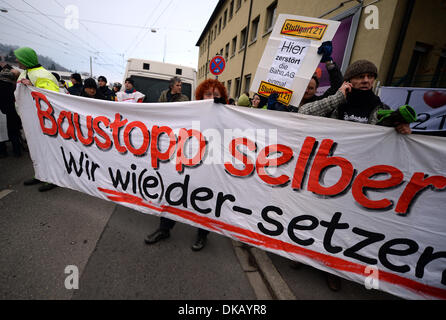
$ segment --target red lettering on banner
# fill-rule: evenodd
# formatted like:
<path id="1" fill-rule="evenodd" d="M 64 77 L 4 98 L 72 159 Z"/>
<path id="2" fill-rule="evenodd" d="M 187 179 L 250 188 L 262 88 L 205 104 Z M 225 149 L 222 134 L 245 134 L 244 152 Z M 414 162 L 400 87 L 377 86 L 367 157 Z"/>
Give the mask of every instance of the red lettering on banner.
<path id="1" fill-rule="evenodd" d="M 59 128 L 59 133 L 62 138 L 66 139 L 70 139 L 70 138 L 76 141 L 77 141 L 74 130 L 74 126 L 72 120 L 72 113 L 67 111 L 61 111 L 59 115 L 57 123 Z M 68 125 L 68 127 L 66 131 L 63 130 L 62 125 L 64 121 L 64 119 L 67 119 Z"/>
<path id="2" fill-rule="evenodd" d="M 224 163 L 225 168 L 231 175 L 241 177 L 249 176 L 254 171 L 254 165 L 250 158 L 246 155 L 237 150 L 238 145 L 244 145 L 251 151 L 256 151 L 256 144 L 251 140 L 245 137 L 243 138 L 236 138 L 231 141 L 229 148 L 231 155 L 235 158 L 243 162 L 244 167 L 245 168 L 241 170 L 236 168 L 229 162 Z"/>
<path id="3" fill-rule="evenodd" d="M 120 144 L 119 137 L 119 133 L 120 129 L 129 121 L 127 119 L 123 120 L 121 120 L 121 116 L 118 112 L 115 115 L 115 121 L 110 124 L 110 128 L 113 130 L 112 132 L 114 144 L 117 151 L 121 153 L 125 153 L 127 150 L 125 147 Z"/>
<path id="4" fill-rule="evenodd" d="M 384 165 L 377 165 L 369 168 L 361 172 L 356 178 L 352 185 L 352 194 L 356 201 L 364 207 L 372 209 L 382 209 L 390 207 L 392 205 L 392 201 L 388 199 L 374 200 L 370 200 L 364 193 L 364 188 L 383 189 L 394 187 L 398 185 L 403 181 L 404 175 L 400 170 L 392 166 Z M 385 180 L 373 180 L 369 178 L 382 173 L 388 174 L 392 176 Z"/>
<path id="5" fill-rule="evenodd" d="M 302 187 L 303 180 L 308 163 L 313 149 L 316 143 L 316 139 L 313 137 L 306 137 L 301 149 L 296 165 L 292 181 L 292 189 L 301 189 Z"/>
<path id="6" fill-rule="evenodd" d="M 293 156 L 293 152 L 291 148 L 284 145 L 278 144 L 268 146 L 261 150 L 257 158 L 256 163 L 256 168 L 259 178 L 268 184 L 278 186 L 283 185 L 288 182 L 290 178 L 286 175 L 282 175 L 278 177 L 272 177 L 266 172 L 265 167 L 277 166 L 277 167 L 286 163 L 291 160 Z M 280 157 L 272 159 L 268 159 L 267 157 L 272 154 L 278 152 L 283 153 Z"/>
<path id="7" fill-rule="evenodd" d="M 421 191 L 429 186 L 433 186 L 437 189 L 444 189 L 446 186 L 446 177 L 441 176 L 437 176 L 425 177 L 425 174 L 421 172 L 415 172 L 410 181 L 406 186 L 398 201 L 395 211 L 397 213 L 403 214 L 407 213 L 408 209 L 414 198 Z"/>
<path id="8" fill-rule="evenodd" d="M 84 138 L 81 129 L 79 122 L 79 117 L 78 113 L 74 113 L 73 118 L 74 125 L 76 129 L 77 136 L 79 140 L 83 144 L 87 146 L 91 145 L 93 142 L 93 135 L 92 120 L 92 116 L 90 115 L 89 114 L 86 118 L 87 130 L 87 138 Z"/>
<path id="9" fill-rule="evenodd" d="M 176 162 L 176 169 L 178 172 L 182 172 L 184 166 L 192 167 L 198 165 L 202 161 L 206 148 L 206 142 L 201 132 L 196 130 L 192 129 L 187 130 L 181 127 L 178 138 L 178 144 Z M 187 158 L 184 152 L 184 147 L 186 143 L 190 138 L 194 138 L 198 141 L 199 145 L 199 149 L 195 155 L 191 158 Z"/>
<path id="10" fill-rule="evenodd" d="M 174 153 L 175 152 L 175 148 L 177 141 L 176 137 L 171 128 L 167 126 L 157 127 L 159 126 L 152 126 L 152 134 L 150 146 L 151 162 L 152 168 L 157 169 L 159 161 L 165 161 L 169 160 Z M 158 147 L 159 143 L 159 138 L 163 133 L 169 135 L 169 145 L 165 152 L 160 152 Z"/>
<path id="11" fill-rule="evenodd" d="M 149 133 L 147 128 L 144 123 L 143 123 L 139 121 L 136 121 L 129 123 L 126 127 L 124 131 L 124 141 L 126 146 L 129 151 L 135 155 L 142 155 L 147 151 L 150 140 Z M 132 144 L 130 140 L 130 136 L 131 132 L 134 128 L 139 128 L 142 133 L 143 139 L 143 141 L 141 147 L 137 148 L 135 148 Z"/>
<path id="12" fill-rule="evenodd" d="M 45 134 L 52 136 L 56 135 L 58 132 L 57 124 L 54 118 L 53 117 L 53 113 L 54 111 L 50 103 L 46 97 L 46 96 L 39 92 L 34 91 L 30 93 L 36 102 L 37 114 L 38 115 L 42 131 Z M 51 128 L 46 128 L 45 126 L 44 119 L 46 119 L 50 120 L 51 124 Z M 41 104 L 40 104 L 42 100 L 46 103 L 48 107 L 45 111 L 41 109 Z"/>
<path id="13" fill-rule="evenodd" d="M 329 157 L 330 150 L 332 149 L 333 144 L 333 140 L 329 139 L 323 140 L 314 160 L 310 173 L 308 184 L 308 190 L 320 195 L 328 195 L 333 196 L 342 193 L 349 185 L 353 176 L 354 169 L 352 164 L 347 160 L 341 157 Z M 320 178 L 322 171 L 334 166 L 338 166 L 342 170 L 342 174 L 337 183 L 329 187 L 320 186 Z"/>
<path id="14" fill-rule="evenodd" d="M 96 133 L 98 135 L 105 139 L 105 140 L 106 141 L 102 142 L 96 137 L 94 138 L 95 144 L 96 142 L 97 147 L 103 150 L 107 150 L 111 148 L 112 144 L 112 142 L 109 136 L 100 128 L 99 124 L 100 122 L 104 123 L 106 128 L 108 128 L 110 124 L 110 120 L 107 117 L 103 116 L 98 116 L 100 117 L 95 117 L 93 121 L 93 126 Z"/>

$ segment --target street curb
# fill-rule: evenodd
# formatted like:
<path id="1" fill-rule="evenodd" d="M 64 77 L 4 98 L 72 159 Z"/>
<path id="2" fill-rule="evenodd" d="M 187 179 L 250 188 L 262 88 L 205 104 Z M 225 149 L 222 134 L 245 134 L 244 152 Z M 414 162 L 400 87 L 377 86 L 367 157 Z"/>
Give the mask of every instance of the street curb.
<path id="1" fill-rule="evenodd" d="M 273 296 L 278 300 L 297 300 L 295 296 L 274 265 L 271 260 L 268 256 L 266 252 L 255 247 L 251 247 L 249 250 L 261 272 L 268 285 L 272 291 Z"/>
<path id="2" fill-rule="evenodd" d="M 259 249 L 234 240 L 232 240 L 235 253 L 239 261 L 243 271 L 244 271 L 256 295 L 257 299 L 262 300 L 296 300 L 296 298 L 277 270 L 265 251 Z"/>

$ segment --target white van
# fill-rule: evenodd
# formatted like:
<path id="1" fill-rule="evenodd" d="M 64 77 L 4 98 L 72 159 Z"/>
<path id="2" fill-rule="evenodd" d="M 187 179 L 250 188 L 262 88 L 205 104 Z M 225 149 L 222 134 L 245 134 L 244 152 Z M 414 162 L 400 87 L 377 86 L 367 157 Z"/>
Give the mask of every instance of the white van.
<path id="1" fill-rule="evenodd" d="M 169 82 L 172 77 L 176 76 L 182 79 L 182 93 L 187 96 L 188 96 L 190 100 L 195 100 L 196 76 L 196 69 L 189 67 L 155 61 L 130 58 L 127 62 L 126 70 L 123 85 L 126 78 L 132 78 L 135 84 L 134 86 L 136 90 L 141 92 L 146 95 L 144 102 L 158 102 L 161 92 L 169 88 Z M 121 90 L 124 90 L 124 84 L 123 86 Z"/>

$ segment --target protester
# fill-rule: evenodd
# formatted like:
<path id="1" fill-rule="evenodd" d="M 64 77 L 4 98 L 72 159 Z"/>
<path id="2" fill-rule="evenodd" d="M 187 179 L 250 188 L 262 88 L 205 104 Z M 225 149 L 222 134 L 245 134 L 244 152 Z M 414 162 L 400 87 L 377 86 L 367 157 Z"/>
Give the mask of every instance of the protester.
<path id="1" fill-rule="evenodd" d="M 382 103 L 378 96 L 375 95 L 372 89 L 378 74 L 377 68 L 372 62 L 365 60 L 358 60 L 348 67 L 344 76 L 345 81 L 335 94 L 320 100 L 301 106 L 298 111 L 300 113 L 319 116 L 330 117 L 342 120 L 372 124 L 379 124 L 379 110 L 388 110 L 390 108 Z M 330 289 L 334 291 L 338 291 L 341 285 L 340 278 L 334 275 L 327 273 L 327 282 Z M 391 124 L 400 134 L 410 134 L 411 130 L 409 124 L 396 122 Z"/>
<path id="2" fill-rule="evenodd" d="M 104 100 L 115 101 L 115 94 L 112 90 L 111 91 L 107 85 L 107 81 L 106 77 L 102 76 L 99 76 L 98 79 L 98 85 L 99 85 L 98 89 L 104 97 L 106 99 Z"/>
<path id="3" fill-rule="evenodd" d="M 84 81 L 84 85 L 80 96 L 85 97 L 96 99 L 104 100 L 108 100 L 102 93 L 98 88 L 96 82 L 93 78 L 89 78 Z"/>
<path id="4" fill-rule="evenodd" d="M 389 110 L 390 108 L 381 102 L 380 98 L 372 92 L 373 86 L 378 74 L 377 67 L 371 62 L 367 60 L 358 60 L 348 67 L 344 76 L 345 81 L 339 90 L 335 94 L 324 99 L 303 105 L 299 110 L 299 113 L 335 118 L 337 119 L 370 124 L 379 124 L 379 110 Z M 394 123 L 393 125 L 398 132 L 402 134 L 410 134 L 411 131 L 409 123 Z"/>
<path id="5" fill-rule="evenodd" d="M 209 79 L 204 81 L 197 87 L 195 96 L 196 100 L 213 99 L 215 102 L 227 104 L 227 93 L 225 88 L 219 80 Z M 170 230 L 175 226 L 175 221 L 167 218 L 161 217 L 160 220 L 160 225 L 158 229 L 154 232 L 148 235 L 145 239 L 145 244 L 153 244 L 162 240 L 170 237 Z M 193 251 L 197 251 L 201 250 L 205 247 L 207 240 L 208 231 L 204 229 L 198 228 L 196 241 L 194 243 L 191 248 Z"/>
<path id="6" fill-rule="evenodd" d="M 39 64 L 37 54 L 33 49 L 26 47 L 22 47 L 15 50 L 14 53 L 20 68 L 25 70 L 19 75 L 18 81 L 25 85 L 31 85 L 36 87 L 59 92 L 59 87 L 56 78 Z M 56 187 L 56 185 L 49 183 L 45 183 L 39 187 L 39 191 L 42 192 L 50 190 Z M 35 178 L 24 181 L 24 185 L 33 185 L 43 182 Z"/>
<path id="7" fill-rule="evenodd" d="M 169 84 L 169 88 L 163 91 L 162 92 L 160 96 L 158 101 L 161 102 L 172 102 L 189 101 L 189 99 L 186 95 L 182 94 L 182 85 L 181 78 L 177 77 L 173 77 L 172 79 L 171 77 Z"/>
<path id="8" fill-rule="evenodd" d="M 2 116 L 6 122 L 5 131 L 3 135 L 8 137 L 0 138 L 0 157 L 6 157 L 7 155 L 6 141 L 9 139 L 12 145 L 13 153 L 15 157 L 20 157 L 22 154 L 22 148 L 20 131 L 21 125 L 21 120 L 17 113 L 15 106 L 15 99 L 14 92 L 16 87 L 16 83 L 20 73 L 19 71 L 14 69 L 11 66 L 7 65 L 0 71 L 0 110 L 3 115 Z"/>
<path id="9" fill-rule="evenodd" d="M 319 79 L 315 74 L 310 80 L 303 97 L 299 105 L 300 107 L 304 104 L 320 100 L 328 96 L 335 94 L 338 89 L 339 89 L 343 82 L 343 76 L 339 68 L 331 56 L 333 50 L 331 41 L 325 41 L 318 49 L 318 54 L 322 54 L 321 62 L 324 63 L 328 72 L 330 81 L 330 88 L 325 91 L 323 95 L 317 96 L 316 93 L 317 89 L 319 86 Z"/>
<path id="10" fill-rule="evenodd" d="M 134 88 L 134 80 L 131 78 L 127 78 L 124 85 L 125 87 L 125 91 L 118 91 L 116 95 L 118 103 L 119 102 L 142 103 L 145 97 L 145 95 L 138 91 Z"/>
<path id="11" fill-rule="evenodd" d="M 68 93 L 69 93 L 67 88 L 65 84 L 65 81 L 61 79 L 59 74 L 55 72 L 52 72 L 52 73 L 55 77 L 57 81 L 59 88 L 59 92 L 67 94 Z"/>
<path id="12" fill-rule="evenodd" d="M 70 79 L 73 85 L 70 87 L 68 89 L 69 94 L 78 96 L 81 94 L 83 86 L 81 75 L 78 73 L 73 73 Z"/>
<path id="13" fill-rule="evenodd" d="M 251 103 L 249 98 L 246 94 L 242 94 L 239 98 L 237 102 L 237 105 L 240 106 L 247 107 L 251 107 Z"/>
<path id="14" fill-rule="evenodd" d="M 116 101 L 116 96 L 119 91 L 120 91 L 122 86 L 119 82 L 115 82 L 112 89 L 113 93 L 114 93 L 115 99 Z"/>
<path id="15" fill-rule="evenodd" d="M 260 104 L 261 100 L 260 96 L 256 93 L 255 93 L 252 99 L 252 108 L 260 108 Z"/>
<path id="16" fill-rule="evenodd" d="M 228 95 L 226 89 L 221 82 L 215 79 L 208 79 L 204 81 L 197 87 L 195 95 L 197 100 L 215 99 L 216 98 L 218 102 L 222 102 L 223 103 L 228 104 Z"/>

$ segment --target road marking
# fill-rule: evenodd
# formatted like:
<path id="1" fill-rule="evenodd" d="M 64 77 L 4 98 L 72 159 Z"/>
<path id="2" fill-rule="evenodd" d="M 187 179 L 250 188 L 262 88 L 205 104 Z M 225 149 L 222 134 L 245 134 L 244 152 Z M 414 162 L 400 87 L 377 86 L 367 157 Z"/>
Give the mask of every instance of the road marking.
<path id="1" fill-rule="evenodd" d="M 13 192 L 14 190 L 5 189 L 5 190 L 0 191 L 0 199 L 4 198 L 5 197 L 9 194 Z"/>

